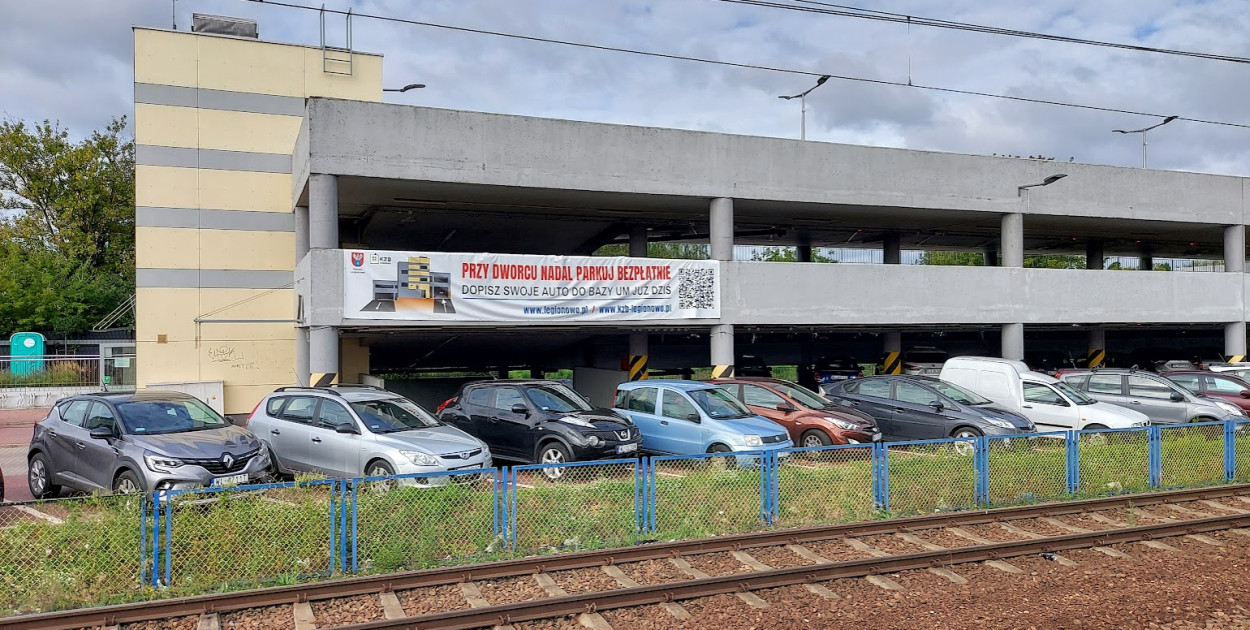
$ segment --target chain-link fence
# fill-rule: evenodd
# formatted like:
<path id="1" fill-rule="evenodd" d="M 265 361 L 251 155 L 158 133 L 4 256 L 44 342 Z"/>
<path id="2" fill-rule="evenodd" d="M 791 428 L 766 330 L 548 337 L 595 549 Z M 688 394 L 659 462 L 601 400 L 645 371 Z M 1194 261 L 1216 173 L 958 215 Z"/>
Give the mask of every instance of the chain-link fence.
<path id="1" fill-rule="evenodd" d="M 157 496 L 158 511 L 154 529 L 159 544 L 156 576 L 167 586 L 198 592 L 225 584 L 285 583 L 329 574 L 336 569 L 345 544 L 335 533 L 343 531 L 340 480 L 310 480 L 265 485 L 177 490 Z"/>
<path id="2" fill-rule="evenodd" d="M 1229 450 L 1229 466 L 1232 480 L 1239 483 L 1250 482 L 1250 420 L 1230 422 L 1227 431 L 1232 444 Z"/>
<path id="3" fill-rule="evenodd" d="M 1150 444 L 1153 426 L 1139 429 L 1105 429 L 1073 431 L 1079 456 L 1078 493 L 1083 496 L 1098 496 L 1112 494 L 1144 492 L 1150 487 L 1152 460 Z"/>
<path id="4" fill-rule="evenodd" d="M 871 444 L 790 449 L 778 453 L 775 477 L 774 525 L 781 527 L 790 527 L 869 520 L 875 515 L 873 479 L 874 475 L 874 448 Z"/>
<path id="5" fill-rule="evenodd" d="M 997 506 L 1057 500 L 1068 494 L 1068 468 L 1067 433 L 1057 432 L 1005 438 L 988 439 L 985 452 L 988 486 L 988 503 Z"/>
<path id="6" fill-rule="evenodd" d="M 890 443 L 882 449 L 886 491 L 884 508 L 892 515 L 950 511 L 969 508 L 976 505 L 977 488 L 975 460 L 978 449 L 976 438 Z"/>
<path id="7" fill-rule="evenodd" d="M 631 544 L 636 541 L 642 525 L 643 500 L 640 460 L 631 459 L 520 466 L 511 469 L 508 477 L 510 528 L 513 548 L 521 553 L 545 553 L 603 548 Z"/>
<path id="8" fill-rule="evenodd" d="M 129 601 L 141 596 L 146 553 L 141 548 L 143 498 L 136 496 L 92 496 L 19 504 L 4 504 L 0 509 L 0 614 L 19 614 Z"/>
<path id="9" fill-rule="evenodd" d="M 1225 479 L 1225 425 L 1221 422 L 1207 422 L 1173 426 L 1162 426 L 1157 428 L 1159 434 L 1160 470 L 1158 484 L 1165 488 L 1192 487 L 1222 483 Z"/>
<path id="10" fill-rule="evenodd" d="M 649 483 L 651 515 L 650 521 L 655 537 L 666 540 L 707 536 L 748 531 L 762 528 L 766 521 L 765 490 L 763 484 L 762 465 L 770 458 L 765 452 L 742 452 L 738 453 L 710 453 L 698 456 L 672 456 L 652 458 Z"/>
<path id="11" fill-rule="evenodd" d="M 500 469 L 361 478 L 350 481 L 348 508 L 351 512 L 346 536 L 348 547 L 345 565 L 350 571 L 364 573 L 383 573 L 494 559 L 502 555 L 505 547 L 501 489 L 504 480 Z"/>

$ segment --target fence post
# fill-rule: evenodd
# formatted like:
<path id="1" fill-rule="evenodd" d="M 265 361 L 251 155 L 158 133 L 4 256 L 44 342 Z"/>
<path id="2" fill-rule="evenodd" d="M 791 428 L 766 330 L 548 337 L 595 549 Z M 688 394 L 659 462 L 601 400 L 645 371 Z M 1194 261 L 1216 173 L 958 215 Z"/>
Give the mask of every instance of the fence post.
<path id="1" fill-rule="evenodd" d="M 874 506 L 877 511 L 884 512 L 889 512 L 889 500 L 888 449 L 884 443 L 878 442 L 873 444 L 872 459 L 874 494 Z"/>
<path id="2" fill-rule="evenodd" d="M 1070 494 L 1076 494 L 1079 490 L 1080 483 L 1079 470 L 1079 434 L 1075 431 L 1067 431 L 1065 438 L 1067 473 L 1067 492 Z"/>
<path id="3" fill-rule="evenodd" d="M 769 479 L 771 465 L 768 451 L 761 451 L 759 457 L 760 487 L 760 517 L 765 526 L 771 525 L 771 483 Z"/>
<path id="4" fill-rule="evenodd" d="M 1147 427 L 1148 450 L 1148 483 L 1151 488 L 1158 488 L 1161 484 L 1162 463 L 1161 458 L 1161 428 L 1158 426 L 1151 426 Z"/>
<path id="5" fill-rule="evenodd" d="M 985 436 L 979 436 L 974 439 L 973 463 L 975 476 L 974 481 L 974 502 L 978 505 L 987 505 L 989 501 L 988 447 L 989 443 Z"/>
<path id="6" fill-rule="evenodd" d="M 1236 475 L 1236 423 L 1233 421 L 1224 421 L 1224 475 L 1225 481 L 1232 481 Z"/>

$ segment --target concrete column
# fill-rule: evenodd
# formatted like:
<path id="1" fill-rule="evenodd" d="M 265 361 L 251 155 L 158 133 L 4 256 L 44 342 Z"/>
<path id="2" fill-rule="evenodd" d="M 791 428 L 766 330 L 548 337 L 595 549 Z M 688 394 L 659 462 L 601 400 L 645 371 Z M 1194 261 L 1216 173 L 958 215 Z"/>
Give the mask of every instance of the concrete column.
<path id="1" fill-rule="evenodd" d="M 1024 325 L 1021 323 L 1009 323 L 1002 326 L 1002 336 L 1001 347 L 1002 357 L 1006 359 L 1023 360 L 1024 356 Z"/>
<path id="2" fill-rule="evenodd" d="M 883 351 L 887 353 L 892 352 L 901 352 L 901 331 L 892 331 L 884 333 L 884 346 Z"/>
<path id="3" fill-rule="evenodd" d="M 337 177 L 333 175 L 314 174 L 309 177 L 309 247 L 314 248 L 323 248 L 332 249 L 339 247 L 338 222 L 338 202 Z"/>
<path id="4" fill-rule="evenodd" d="M 334 327 L 318 327 L 308 329 L 309 341 L 309 385 L 328 384 L 332 382 L 338 382 L 338 372 L 340 365 L 340 346 L 338 329 Z"/>
<path id="5" fill-rule="evenodd" d="M 887 374 L 901 374 L 902 369 L 901 346 L 901 331 L 889 331 L 884 334 L 883 360 L 881 365 L 882 373 Z"/>
<path id="6" fill-rule="evenodd" d="M 1225 325 L 1225 348 L 1224 355 L 1231 361 L 1243 361 L 1247 352 L 1246 322 L 1232 322 Z"/>
<path id="7" fill-rule="evenodd" d="M 883 262 L 886 264 L 900 264 L 901 260 L 901 252 L 900 235 L 896 232 L 886 232 L 883 236 Z"/>
<path id="8" fill-rule="evenodd" d="M 1105 364 L 1106 354 L 1105 328 L 1099 327 L 1089 329 L 1089 338 L 1087 346 L 1087 367 L 1093 368 L 1100 367 Z"/>
<path id="9" fill-rule="evenodd" d="M 1092 270 L 1102 270 L 1104 263 L 1104 246 L 1102 241 L 1091 239 L 1086 243 L 1086 261 L 1087 269 Z"/>
<path id="10" fill-rule="evenodd" d="M 647 379 L 648 353 L 648 333 L 630 333 L 628 341 L 628 378 L 631 381 Z"/>
<path id="11" fill-rule="evenodd" d="M 1023 214 L 1019 213 L 1010 213 L 1002 215 L 1000 245 L 1002 252 L 1002 266 L 1019 268 L 1023 266 L 1024 255 Z"/>
<path id="12" fill-rule="evenodd" d="M 630 229 L 629 236 L 629 248 L 628 252 L 630 257 L 646 257 L 648 254 L 648 229 L 644 226 L 635 226 Z"/>
<path id="13" fill-rule="evenodd" d="M 712 378 L 725 377 L 732 377 L 734 373 L 733 366 L 735 358 L 734 345 L 734 327 L 730 323 L 711 326 L 710 337 L 710 357 L 713 368 Z"/>
<path id="14" fill-rule="evenodd" d="M 1246 257 L 1246 234 L 1244 225 L 1231 225 L 1224 228 L 1224 248 L 1225 272 L 1243 273 L 1245 269 Z"/>
<path id="15" fill-rule="evenodd" d="M 294 210 L 295 250 L 295 262 L 297 263 L 302 260 L 309 250 L 309 208 L 306 206 L 296 206 Z"/>
<path id="16" fill-rule="evenodd" d="M 998 251 L 995 245 L 985 246 L 984 253 L 984 266 L 998 266 Z"/>
<path id="17" fill-rule="evenodd" d="M 302 328 L 296 328 L 296 367 L 295 380 L 297 385 L 307 385 L 307 379 L 311 371 L 310 364 L 309 329 L 300 327 Z"/>
<path id="18" fill-rule="evenodd" d="M 733 206 L 733 200 L 729 198 L 716 198 L 711 201 L 709 230 L 710 252 L 712 260 L 727 261 L 733 261 L 733 235 L 734 229 Z"/>

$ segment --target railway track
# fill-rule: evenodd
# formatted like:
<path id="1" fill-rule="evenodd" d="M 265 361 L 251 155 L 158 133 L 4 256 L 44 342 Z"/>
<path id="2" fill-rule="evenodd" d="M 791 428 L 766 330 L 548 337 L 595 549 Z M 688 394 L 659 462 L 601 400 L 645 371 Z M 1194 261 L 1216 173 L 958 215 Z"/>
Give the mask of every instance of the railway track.
<path id="1" fill-rule="evenodd" d="M 673 616 L 681 617 L 679 600 L 734 592 L 748 604 L 757 605 L 750 591 L 799 584 L 818 596 L 837 598 L 818 582 L 836 579 L 866 577 L 884 588 L 893 588 L 886 574 L 923 568 L 956 582 L 963 579 L 944 567 L 965 563 L 982 562 L 1011 571 L 1004 559 L 1042 553 L 1066 562 L 1057 552 L 1090 547 L 1112 556 L 1119 553 L 1109 546 L 1133 541 L 1168 548 L 1156 539 L 1183 536 L 1202 540 L 1202 533 L 1250 527 L 1250 484 L 1242 485 L 911 517 L 898 519 L 734 535 L 686 541 L 644 544 L 632 547 L 373 576 L 356 577 L 306 584 L 0 619 L 0 628 L 27 630 L 66 630 L 90 627 L 114 628 L 127 623 L 201 614 L 201 628 L 216 628 L 219 613 L 284 605 L 291 606 L 296 630 L 315 629 L 310 603 L 340 598 L 368 596 L 379 597 L 387 619 L 333 626 L 337 630 L 400 628 L 443 629 L 507 626 L 513 622 L 576 615 L 585 627 L 611 628 L 596 611 L 661 603 Z M 396 591 L 458 585 L 471 608 L 409 617 L 395 596 Z M 483 597 L 474 584 L 480 581 L 533 576 L 546 595 L 543 599 L 494 605 Z M 549 575 L 596 568 L 614 578 L 620 588 L 568 595 Z M 642 585 L 620 572 L 619 566 L 658 560 L 668 561 L 690 579 Z M 710 576 L 685 561 L 687 557 L 726 552 L 752 570 L 744 573 Z M 751 557 L 749 550 L 780 546 L 815 563 L 776 569 Z M 868 556 L 835 561 L 823 557 L 802 545 L 838 540 Z M 893 535 L 925 548 L 913 553 L 887 553 L 864 543 L 861 539 Z M 968 532 L 965 528 L 996 524 L 1022 540 L 993 541 Z M 976 544 L 944 547 L 916 537 L 927 532 L 950 532 Z M 1047 536 L 1016 527 L 1011 522 L 1032 520 L 1049 522 L 1069 533 Z M 1056 520 L 1064 516 L 1088 517 L 1111 528 L 1094 530 Z M 1154 522 L 1140 525 L 1111 519 L 1104 514 L 1118 509 Z M 1152 505 L 1172 508 L 1165 516 L 1143 511 Z"/>

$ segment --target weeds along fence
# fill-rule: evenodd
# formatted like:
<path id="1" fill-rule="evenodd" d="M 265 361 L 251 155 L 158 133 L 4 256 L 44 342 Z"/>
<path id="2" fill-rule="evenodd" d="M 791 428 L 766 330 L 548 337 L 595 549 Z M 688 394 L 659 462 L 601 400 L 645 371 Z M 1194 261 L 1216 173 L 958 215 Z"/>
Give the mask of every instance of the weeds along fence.
<path id="1" fill-rule="evenodd" d="M 15 614 L 321 579 L 335 575 L 386 573 L 508 558 L 767 529 L 839 523 L 907 515 L 1250 481 L 1250 419 L 1236 422 L 886 443 L 602 461 L 348 479 L 317 479 L 265 485 L 177 490 L 152 497 L 108 496 L 0 505 L 0 613 Z"/>

